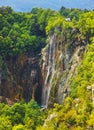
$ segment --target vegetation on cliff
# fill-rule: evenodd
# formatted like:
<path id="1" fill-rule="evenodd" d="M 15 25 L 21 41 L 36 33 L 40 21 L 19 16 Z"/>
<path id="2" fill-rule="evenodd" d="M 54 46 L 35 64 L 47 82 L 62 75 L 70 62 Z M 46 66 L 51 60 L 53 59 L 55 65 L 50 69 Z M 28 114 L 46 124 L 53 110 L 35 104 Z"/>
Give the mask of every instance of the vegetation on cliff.
<path id="1" fill-rule="evenodd" d="M 49 114 L 50 116 L 55 115 L 50 120 L 46 120 L 46 125 L 43 126 L 38 128 L 38 130 L 40 129 L 45 130 L 82 130 L 89 130 L 89 129 L 93 130 L 94 128 L 94 66 L 94 38 L 89 46 L 88 44 L 88 48 L 86 52 L 85 53 L 84 58 L 81 64 L 78 68 L 76 76 L 73 77 L 71 83 L 71 95 L 66 98 L 63 103 L 63 105 L 54 104 L 54 108 L 52 110 L 51 108 Z"/>
<path id="2" fill-rule="evenodd" d="M 23 102 L 17 103 L 10 107 L 2 103 L 0 105 L 0 130 L 36 130 L 34 129 L 41 130 L 79 130 L 94 129 L 94 108 L 92 100 L 94 98 L 92 94 L 92 89 L 94 85 L 94 11 L 88 12 L 90 11 L 84 10 L 85 11 L 74 9 L 69 9 L 61 8 L 60 12 L 55 12 L 49 9 L 45 10 L 40 8 L 41 9 L 34 8 L 31 12 L 27 13 L 17 13 L 13 11 L 10 7 L 1 7 L 0 10 L 0 67 L 2 67 L 2 59 L 8 57 L 13 57 L 20 54 L 27 52 L 33 51 L 40 54 L 42 48 L 46 45 L 46 39 L 47 35 L 50 35 L 54 33 L 59 36 L 67 36 L 62 39 L 68 42 L 68 39 L 72 39 L 80 41 L 86 46 L 86 48 L 82 63 L 77 69 L 77 73 L 71 80 L 70 89 L 71 87 L 70 95 L 64 100 L 62 105 L 54 104 L 54 108 L 50 109 L 48 113 L 44 112 L 42 112 L 39 106 L 33 101 L 31 101 L 27 104 Z M 74 29 L 78 30 L 74 35 L 70 32 Z M 45 120 L 47 114 L 50 116 Z M 65 19 L 69 17 L 71 19 Z"/>
<path id="3" fill-rule="evenodd" d="M 86 129 L 89 130 L 89 129 L 93 130 L 94 128 L 94 66 L 94 23 L 94 11 L 90 12 L 88 12 L 83 14 L 80 16 L 78 21 L 72 19 L 72 21 L 69 21 L 69 22 L 61 18 L 61 16 L 60 16 L 53 22 L 48 23 L 48 25 L 47 30 L 49 34 L 54 28 L 54 32 L 56 27 L 62 30 L 60 34 L 61 35 L 65 33 L 66 32 L 68 35 L 67 34 L 67 39 L 75 39 L 81 41 L 83 41 L 83 43 L 86 47 L 86 49 L 84 53 L 83 59 L 79 67 L 78 67 L 76 75 L 74 75 L 70 82 L 70 95 L 64 99 L 66 100 L 63 101 L 63 105 L 54 104 L 54 108 L 52 109 L 50 109 L 50 113 L 48 119 L 47 121 L 46 119 L 44 126 L 38 128 L 38 130 L 40 129 L 45 130 L 86 130 Z M 69 32 L 74 28 L 75 28 L 79 30 L 75 35 L 73 35 Z M 65 32 L 63 32 L 64 31 L 65 29 Z M 56 33 L 59 35 L 57 32 Z"/>

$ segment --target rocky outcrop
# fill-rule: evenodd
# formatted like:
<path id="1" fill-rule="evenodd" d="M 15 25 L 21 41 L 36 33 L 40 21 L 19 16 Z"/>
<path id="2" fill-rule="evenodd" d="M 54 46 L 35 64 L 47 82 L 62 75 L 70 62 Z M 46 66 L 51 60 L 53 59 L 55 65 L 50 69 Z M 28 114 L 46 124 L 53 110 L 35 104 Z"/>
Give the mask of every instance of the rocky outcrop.
<path id="1" fill-rule="evenodd" d="M 0 97 L 1 102 L 6 102 L 6 99 L 8 99 L 12 102 L 15 102 L 23 99 L 27 102 L 31 100 L 31 98 L 35 99 L 39 104 L 41 103 L 42 87 L 42 77 L 40 67 L 38 63 L 39 57 L 34 55 L 35 54 L 23 54 L 18 57 L 8 58 L 5 60 L 3 60 L 2 66 L 0 70 L 0 93 L 1 99 Z"/>
<path id="2" fill-rule="evenodd" d="M 81 62 L 82 58 L 83 58 L 83 54 L 85 50 L 85 46 L 84 41 L 83 42 L 80 38 L 79 39 L 80 35 L 76 29 L 73 29 L 71 32 L 71 37 L 70 39 L 66 38 L 66 35 L 62 35 L 62 34 L 58 36 L 59 35 L 55 34 L 49 37 L 48 41 L 48 45 L 42 50 L 42 63 L 43 65 L 42 70 L 43 80 L 44 82 L 42 94 L 42 104 L 44 107 L 51 106 L 52 106 L 54 102 L 61 103 L 62 103 L 62 101 L 70 92 L 70 85 L 71 79 L 76 73 L 77 68 Z M 76 32 L 76 37 L 74 38 L 72 38 L 75 34 Z"/>

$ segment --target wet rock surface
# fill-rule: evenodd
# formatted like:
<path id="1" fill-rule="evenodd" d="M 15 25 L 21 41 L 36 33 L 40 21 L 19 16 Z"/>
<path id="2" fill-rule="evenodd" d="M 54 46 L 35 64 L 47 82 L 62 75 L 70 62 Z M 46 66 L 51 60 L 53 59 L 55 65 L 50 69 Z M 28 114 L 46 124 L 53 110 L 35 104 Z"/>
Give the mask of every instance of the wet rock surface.
<path id="1" fill-rule="evenodd" d="M 43 60 L 42 67 L 43 84 L 42 97 L 42 105 L 45 107 L 52 106 L 54 102 L 59 103 L 61 104 L 64 98 L 65 98 L 69 95 L 70 91 L 70 83 L 71 79 L 76 73 L 77 68 L 80 64 L 83 57 L 83 54 L 85 50 L 85 46 L 83 42 L 76 37 L 75 39 L 71 39 L 66 41 L 64 36 L 63 39 L 61 34 L 61 36 L 57 36 L 55 33 L 54 35 L 50 36 L 48 40 L 49 41 L 47 46 L 43 49 L 42 54 L 42 62 Z M 78 33 L 78 30 L 75 29 L 71 34 L 72 35 L 76 34 L 75 33 L 75 32 Z"/>
<path id="2" fill-rule="evenodd" d="M 4 98 L 0 98 L 1 103 L 2 101 L 6 102 L 6 100 L 3 100 L 4 99 L 8 98 L 14 102 L 24 99 L 27 102 L 31 100 L 32 98 L 36 100 L 39 104 L 41 104 L 42 86 L 42 77 L 40 68 L 39 63 L 39 57 L 37 57 L 33 54 L 27 55 L 29 54 L 25 54 L 15 58 L 9 58 L 8 60 L 4 61 L 3 60 L 3 65 L 1 69 L 0 70 L 0 96 Z"/>

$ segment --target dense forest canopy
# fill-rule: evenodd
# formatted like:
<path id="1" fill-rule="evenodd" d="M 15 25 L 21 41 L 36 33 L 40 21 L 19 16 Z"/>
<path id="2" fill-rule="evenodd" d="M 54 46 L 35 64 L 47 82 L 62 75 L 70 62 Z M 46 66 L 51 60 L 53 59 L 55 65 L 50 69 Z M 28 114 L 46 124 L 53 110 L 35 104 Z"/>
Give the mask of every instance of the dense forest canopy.
<path id="1" fill-rule="evenodd" d="M 80 16 L 80 14 L 83 14 L 84 12 L 88 12 L 88 10 L 71 9 L 67 9 L 63 7 L 61 8 L 59 12 L 56 12 L 49 9 L 45 9 L 47 10 L 40 8 L 33 8 L 31 12 L 25 13 L 19 12 L 17 13 L 13 11 L 11 7 L 0 7 L 0 44 L 0 50 L 1 55 L 7 55 L 11 56 L 22 53 L 28 51 L 35 51 L 39 53 L 44 46 L 45 46 L 46 42 L 46 28 L 50 20 L 51 22 L 58 17 L 59 19 L 60 15 L 62 20 L 62 17 L 78 20 Z"/>
<path id="2" fill-rule="evenodd" d="M 28 53 L 32 51 L 37 54 L 41 53 L 41 49 L 47 44 L 46 40 L 47 36 L 51 35 L 55 32 L 58 36 L 62 34 L 67 36 L 67 39 L 77 39 L 82 40 L 85 45 L 87 45 L 87 50 L 84 56 L 83 61 L 79 67 L 76 75 L 71 81 L 71 93 L 69 97 L 67 97 L 62 105 L 55 104 L 53 109 L 43 112 L 37 104 L 33 100 L 26 104 L 24 101 L 15 104 L 11 107 L 0 102 L 0 130 L 36 130 L 34 129 L 41 130 L 79 130 L 86 130 L 88 126 L 89 128 L 94 129 L 94 111 L 91 96 L 91 92 L 87 90 L 86 86 L 94 84 L 94 11 L 83 10 L 77 9 L 67 9 L 63 7 L 57 12 L 49 9 L 33 8 L 31 12 L 25 13 L 19 12 L 15 12 L 9 7 L 0 7 L 0 68 L 1 66 L 2 58 L 18 56 L 23 53 Z M 55 117 L 46 123 L 46 125 L 42 126 L 48 114 L 55 114 Z M 76 29 L 79 31 L 74 35 L 72 35 L 71 30 Z M 70 18 L 68 20 L 65 18 Z"/>
<path id="3" fill-rule="evenodd" d="M 0 40 L 1 44 L 0 45 L 1 55 L 7 55 L 11 56 L 22 53 L 28 51 L 35 51 L 39 53 L 41 49 L 41 48 L 45 46 L 45 39 L 46 37 L 45 28 L 47 24 L 48 18 L 49 20 L 50 15 L 54 15 L 55 12 L 51 11 L 50 9 L 44 10 L 40 8 L 41 9 L 34 8 L 36 9 L 32 9 L 32 11 L 28 13 L 17 13 L 13 11 L 10 7 L 1 7 L 0 10 Z"/>

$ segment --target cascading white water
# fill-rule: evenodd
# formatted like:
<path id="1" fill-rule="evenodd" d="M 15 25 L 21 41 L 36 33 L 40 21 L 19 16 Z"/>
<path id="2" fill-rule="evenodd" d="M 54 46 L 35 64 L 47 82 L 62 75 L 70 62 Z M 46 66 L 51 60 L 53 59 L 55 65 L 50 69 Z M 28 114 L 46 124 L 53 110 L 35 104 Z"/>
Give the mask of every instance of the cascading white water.
<path id="1" fill-rule="evenodd" d="M 66 43 L 65 39 L 65 35 L 63 38 L 61 33 L 61 36 L 57 36 L 56 32 L 55 35 L 51 36 L 49 40 L 50 41 L 47 45 L 42 51 L 43 66 L 42 69 L 43 80 L 44 82 L 42 94 L 42 106 L 45 108 L 47 108 L 49 104 L 49 106 L 53 105 L 54 102 L 57 102 L 61 104 L 63 99 L 69 94 L 70 90 L 69 85 L 70 87 L 70 80 L 75 72 L 76 68 L 79 64 L 80 55 L 77 54 L 79 54 L 77 50 L 78 48 L 78 46 L 74 48 L 75 47 L 71 45 L 70 42 Z M 79 46 L 79 49 L 83 48 Z M 76 53 L 76 57 L 75 55 Z"/>
<path id="2" fill-rule="evenodd" d="M 50 36 L 50 41 L 48 51 L 48 63 L 47 67 L 48 65 L 46 77 L 44 83 L 43 90 L 42 101 L 42 105 L 43 107 L 47 107 L 48 106 L 48 102 L 49 98 L 52 85 L 51 86 L 54 75 L 55 69 L 55 62 L 56 48 L 55 38 L 54 34 L 51 38 Z"/>

